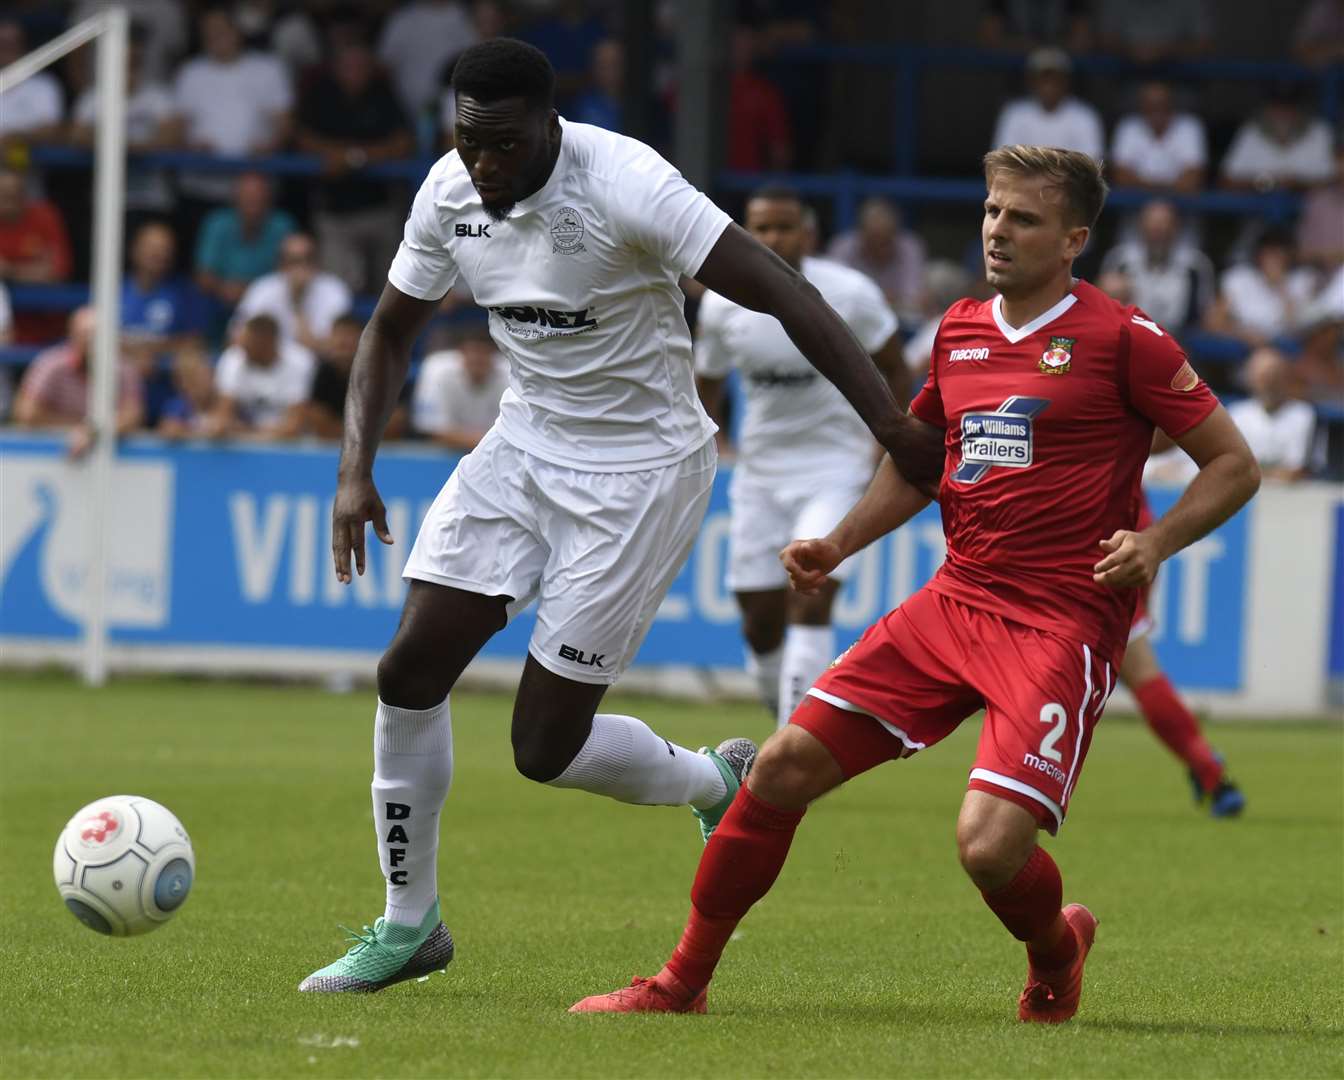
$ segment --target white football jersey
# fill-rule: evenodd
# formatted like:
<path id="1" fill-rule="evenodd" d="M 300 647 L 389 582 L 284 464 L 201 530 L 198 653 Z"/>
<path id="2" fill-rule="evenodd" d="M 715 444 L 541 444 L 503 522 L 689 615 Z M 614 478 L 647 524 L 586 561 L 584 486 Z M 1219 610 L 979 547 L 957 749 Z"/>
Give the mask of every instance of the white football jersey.
<path id="1" fill-rule="evenodd" d="M 511 444 L 548 462 L 588 471 L 619 472 L 657 468 L 683 459 L 713 435 L 715 428 L 701 407 L 693 385 L 690 338 L 677 277 L 695 274 L 731 219 L 646 144 L 599 128 L 562 121 L 562 146 L 555 168 L 543 188 L 517 204 L 505 222 L 489 218 L 456 150 L 437 161 L 418 192 L 388 276 L 392 286 L 413 297 L 437 301 L 462 277 L 478 303 L 489 310 L 491 335 L 510 363 L 510 387 L 500 403 L 499 432 Z"/>
<path id="2" fill-rule="evenodd" d="M 805 359 L 775 318 L 746 309 L 710 291 L 700 304 L 695 352 L 695 371 L 707 377 L 724 378 L 735 366 L 741 374 L 745 405 L 738 446 L 738 466 L 758 478 L 785 484 L 872 468 L 874 442 L 864 423 L 838 390 Z M 879 350 L 897 330 L 897 319 L 877 285 L 864 274 L 827 259 L 804 257 L 801 271 L 847 324 L 865 350 L 872 354 Z"/>

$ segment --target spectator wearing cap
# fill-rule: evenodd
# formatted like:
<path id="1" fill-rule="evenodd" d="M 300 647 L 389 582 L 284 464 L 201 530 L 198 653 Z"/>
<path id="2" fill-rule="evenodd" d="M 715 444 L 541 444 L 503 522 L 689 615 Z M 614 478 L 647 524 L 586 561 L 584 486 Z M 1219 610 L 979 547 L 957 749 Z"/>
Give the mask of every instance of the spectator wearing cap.
<path id="1" fill-rule="evenodd" d="M 902 319 L 913 317 L 917 322 L 923 299 L 925 264 L 925 247 L 921 238 L 903 228 L 900 210 L 885 198 L 875 196 L 864 200 L 859 209 L 857 228 L 836 236 L 828 247 L 827 256 L 866 275 L 874 280 Z"/>
<path id="2" fill-rule="evenodd" d="M 1192 113 L 1175 111 L 1171 85 L 1161 80 L 1149 80 L 1139 88 L 1137 111 L 1122 118 L 1117 125 L 1112 142 L 1110 164 L 1115 182 L 1119 185 L 1194 193 L 1204 187 L 1208 158 L 1204 123 Z"/>
<path id="3" fill-rule="evenodd" d="M 182 64 L 174 86 L 175 105 L 184 129 L 185 143 L 192 148 L 223 156 L 269 155 L 284 146 L 289 138 L 293 97 L 288 72 L 281 61 L 267 53 L 245 50 L 243 38 L 229 9 L 217 6 L 205 9 L 199 23 L 203 52 Z M 216 205 L 229 199 L 233 183 L 227 175 L 185 173 L 178 179 L 182 192 L 201 203 Z"/>
<path id="4" fill-rule="evenodd" d="M 1139 215 L 1134 239 L 1117 245 L 1104 258 L 1101 272 L 1122 274 L 1127 282 L 1127 301 L 1140 307 L 1153 319 L 1174 333 L 1199 325 L 1214 296 L 1214 269 L 1210 260 L 1196 246 L 1182 241 L 1180 217 L 1175 206 L 1169 201 L 1158 199 L 1146 204 Z"/>
<path id="5" fill-rule="evenodd" d="M 0 94 L 0 147 L 8 146 L 12 142 L 39 142 L 59 139 L 63 133 L 64 96 L 59 80 L 49 71 L 40 71 Z M 0 69 L 6 68 L 29 51 L 24 27 L 16 18 L 0 18 Z"/>
<path id="6" fill-rule="evenodd" d="M 1236 336 L 1254 346 L 1263 345 L 1294 330 L 1314 294 L 1315 275 L 1308 269 L 1295 266 L 1295 254 L 1289 233 L 1269 228 L 1257 239 L 1252 262 L 1231 267 L 1223 275 L 1219 298 L 1209 311 L 1206 324 L 1211 331 Z"/>
<path id="7" fill-rule="evenodd" d="M 128 151 L 133 154 L 170 149 L 180 144 L 181 126 L 177 119 L 173 92 L 166 84 L 145 78 L 145 33 L 137 22 L 133 28 L 127 63 L 126 134 Z M 138 223 L 150 215 L 165 215 L 174 208 L 174 193 L 166 170 L 139 165 L 132 156 L 127 163 L 124 198 L 129 223 Z M 98 120 L 99 100 L 98 88 L 95 83 L 80 94 L 73 108 L 69 139 L 75 145 L 89 148 L 94 144 Z"/>
<path id="8" fill-rule="evenodd" d="M 364 41 L 350 40 L 335 45 L 328 68 L 318 75 L 301 98 L 296 139 L 301 150 L 320 156 L 323 176 L 314 187 L 316 199 L 314 223 L 326 269 L 338 275 L 355 292 L 376 291 L 384 280 L 400 239 L 403 212 L 392 204 L 388 183 L 361 174 L 367 165 L 410 156 L 416 146 L 412 129 L 389 81 L 378 71 L 376 57 Z"/>
<path id="9" fill-rule="evenodd" d="M 235 315 L 235 324 L 239 325 L 257 314 L 265 314 L 275 319 L 284 342 L 295 342 L 313 353 L 320 352 L 336 319 L 351 308 L 352 292 L 341 278 L 319 269 L 318 249 L 312 237 L 305 233 L 294 233 L 282 241 L 279 270 L 253 281 L 239 302 Z"/>
<path id="10" fill-rule="evenodd" d="M 205 433 L 213 436 L 240 435 L 277 439 L 293 437 L 303 430 L 306 404 L 313 384 L 316 362 L 312 353 L 301 345 L 284 339 L 275 318 L 267 314 L 257 314 L 246 319 L 239 329 L 236 342 L 224 351 L 215 366 L 216 401 L 205 427 Z"/>
<path id="11" fill-rule="evenodd" d="M 1069 94 L 1072 63 L 1067 53 L 1057 48 L 1043 48 L 1033 51 L 1028 57 L 1026 66 L 1029 95 L 1004 104 L 998 118 L 991 148 L 1019 144 L 1051 146 L 1083 152 L 1098 160 L 1102 157 L 1104 145 L 1103 124 L 1096 108 Z"/>
<path id="12" fill-rule="evenodd" d="M 234 184 L 232 206 L 215 209 L 207 215 L 198 234 L 195 256 L 195 279 L 198 288 L 227 312 L 231 311 L 253 281 L 275 270 L 278 265 L 281 246 L 285 238 L 297 230 L 296 222 L 287 212 L 274 208 L 272 182 L 260 172 L 246 172 L 239 175 Z"/>
<path id="13" fill-rule="evenodd" d="M 1310 116 L 1302 106 L 1303 85 L 1295 83 L 1281 83 L 1271 87 L 1265 104 L 1237 132 L 1222 164 L 1222 182 L 1224 187 L 1267 191 L 1279 188 L 1298 189 L 1328 182 L 1334 173 L 1330 129 L 1324 121 Z"/>
<path id="14" fill-rule="evenodd" d="M 336 318 L 318 361 L 309 397 L 305 407 L 305 431 L 323 438 L 339 439 L 343 432 L 344 407 L 351 373 L 364 323 L 350 312 Z M 406 428 L 406 410 L 404 402 L 408 395 L 409 385 L 404 385 L 399 401 L 384 431 L 384 438 L 400 438 Z"/>
<path id="15" fill-rule="evenodd" d="M 1290 399 L 1291 364 L 1280 351 L 1271 347 L 1260 347 L 1250 355 L 1243 370 L 1243 377 L 1251 396 L 1228 406 L 1228 413 L 1241 432 L 1260 465 L 1264 478 L 1271 481 L 1292 482 L 1303 479 L 1307 474 L 1315 427 L 1315 410 L 1306 402 Z"/>
<path id="16" fill-rule="evenodd" d="M 68 280 L 72 266 L 70 242 L 62 215 L 55 205 L 47 201 L 30 197 L 25 174 L 0 165 L 0 278 L 12 284 L 54 284 Z M 18 343 L 45 343 L 58 338 L 65 323 L 64 317 L 43 312 L 19 312 L 15 319 L 14 334 Z"/>
<path id="17" fill-rule="evenodd" d="M 62 427 L 70 430 L 69 448 L 72 456 L 82 456 L 92 444 L 93 430 L 88 420 L 90 385 L 90 353 L 95 321 L 93 308 L 84 306 L 70 314 L 66 340 L 39 353 L 27 370 L 20 385 L 14 411 L 14 421 L 24 427 Z M 141 426 L 144 418 L 143 384 L 133 362 L 123 355 L 118 361 L 116 423 L 117 434 L 124 434 Z"/>
<path id="18" fill-rule="evenodd" d="M 485 328 L 473 328 L 460 337 L 457 348 L 432 353 L 423 361 L 412 401 L 412 425 L 417 432 L 448 448 L 465 452 L 472 451 L 498 417 L 500 400 L 508 385 L 507 370 Z"/>

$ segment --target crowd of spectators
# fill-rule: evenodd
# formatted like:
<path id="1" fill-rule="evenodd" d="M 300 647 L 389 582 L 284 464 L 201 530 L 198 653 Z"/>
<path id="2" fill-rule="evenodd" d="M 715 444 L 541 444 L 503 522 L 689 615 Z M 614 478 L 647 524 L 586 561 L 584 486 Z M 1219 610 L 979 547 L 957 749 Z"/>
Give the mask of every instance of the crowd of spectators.
<path id="1" fill-rule="evenodd" d="M 449 82 L 457 55 L 477 40 L 509 32 L 539 45 L 556 66 L 561 111 L 568 119 L 621 130 L 629 78 L 647 81 L 665 132 L 678 96 L 664 41 L 651 72 L 628 73 L 614 5 L 593 0 L 385 0 L 359 5 L 320 0 L 188 4 L 179 0 L 129 0 L 133 41 L 128 58 L 126 225 L 120 425 L 177 437 L 336 438 L 361 321 L 394 253 L 411 187 L 367 172 L 368 167 L 451 149 L 455 105 Z M 1113 295 L 1137 304 L 1175 334 L 1210 336 L 1252 356 L 1242 372 L 1230 366 L 1218 389 L 1257 403 L 1262 428 L 1294 401 L 1344 403 L 1344 139 L 1315 114 L 1307 80 L 1275 81 L 1237 130 L 1215 138 L 1203 118 L 1199 87 L 1172 81 L 1165 63 L 1209 55 L 1213 29 L 1203 0 L 986 0 L 979 43 L 1023 54 L 1024 94 L 1002 105 L 991 143 L 1029 142 L 1071 147 L 1104 158 L 1114 186 L 1148 195 L 1144 204 L 1112 215 L 1085 257 L 1087 272 Z M 0 97 L 0 345 L 40 348 L 19 381 L 0 365 L 0 415 L 23 425 L 70 424 L 75 448 L 85 446 L 89 312 L 23 304 L 23 287 L 87 280 L 87 207 L 70 206 L 55 175 L 28 166 L 34 146 L 92 146 L 99 112 L 89 49 L 27 80 Z M 815 79 L 776 61 L 780 50 L 823 39 L 826 6 L 770 0 L 742 0 L 723 49 L 728 61 L 724 167 L 741 172 L 789 171 L 813 151 Z M 815 250 L 873 277 L 901 318 L 913 381 L 927 365 L 938 316 L 952 300 L 985 290 L 976 262 L 920 226 L 917 208 L 874 196 L 861 203 L 852 227 L 828 236 L 826 211 L 809 213 Z M 505 364 L 479 323 L 467 321 L 426 353 L 389 430 L 468 450 L 491 424 L 507 379 Z M 1295 223 L 1250 220 L 1213 255 L 1209 218 L 1183 211 L 1183 198 L 1216 188 L 1242 192 L 1289 192 L 1302 200 Z M 163 168 L 134 154 L 183 149 L 242 159 L 289 151 L 315 156 L 321 172 L 296 186 L 262 171 Z M 1310 0 L 1290 39 L 1297 61 L 1312 67 L 1344 62 L 1344 3 Z M 1139 65 L 1096 103 L 1077 87 L 1075 58 L 1101 51 Z M 0 67 L 15 59 L 60 25 L 0 13 Z M 99 8 L 106 0 L 82 0 L 67 7 L 66 26 Z M 663 3 L 655 16 L 664 40 L 675 21 L 675 4 Z M 469 309 L 470 297 L 455 291 L 444 311 Z M 1315 448 L 1283 477 L 1313 469 Z"/>

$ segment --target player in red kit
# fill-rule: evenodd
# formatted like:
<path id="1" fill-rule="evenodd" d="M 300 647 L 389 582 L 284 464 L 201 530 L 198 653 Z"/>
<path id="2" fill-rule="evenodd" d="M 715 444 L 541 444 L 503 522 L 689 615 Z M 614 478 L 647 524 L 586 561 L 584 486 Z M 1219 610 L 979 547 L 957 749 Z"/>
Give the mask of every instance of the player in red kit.
<path id="1" fill-rule="evenodd" d="M 1134 307 L 1124 307 L 1070 274 L 1104 202 L 1106 188 L 1096 161 L 1078 152 L 1014 145 L 987 154 L 983 239 L 988 280 L 1000 293 L 992 302 L 959 301 L 943 318 L 935 343 L 931 373 L 910 412 L 945 433 L 946 461 L 939 493 L 948 552 L 946 562 L 930 583 L 877 623 L 818 680 L 786 726 L 772 737 L 704 850 L 694 884 L 690 918 L 679 944 L 657 976 L 575 1004 L 572 1012 L 704 1011 L 708 983 L 733 929 L 775 881 L 808 803 L 859 774 L 937 743 L 983 706 L 986 714 L 956 829 L 961 863 L 995 915 L 1027 947 L 1028 976 L 1017 1010 L 1024 1021 L 1061 1022 L 1075 1014 L 1097 920 L 1079 903 L 1063 907 L 1060 871 L 1036 838 L 1062 825 L 1098 719 L 1114 684 L 1138 588 L 1151 580 L 1161 562 L 1224 521 L 1251 497 L 1260 482 L 1255 460 L 1232 422 L 1169 335 Z M 794 541 L 781 555 L 795 587 L 809 592 L 844 558 L 906 521 L 929 502 L 886 459 L 854 510 L 826 538 Z M 1201 468 L 1173 509 L 1144 531 L 1136 531 L 1140 475 L 1156 425 L 1166 431 Z"/>
<path id="2" fill-rule="evenodd" d="M 1132 694 L 1151 731 L 1188 767 L 1197 803 L 1207 802 L 1212 816 L 1221 818 L 1236 817 L 1245 809 L 1246 799 L 1238 786 L 1228 777 L 1223 759 L 1209 744 L 1202 733 L 1198 719 L 1182 699 L 1161 666 L 1149 638 L 1155 624 L 1149 609 L 1149 585 L 1140 589 L 1128 637 L 1128 644 L 1119 675 Z M 1142 532 L 1154 519 L 1145 497 L 1141 503 L 1137 528 Z"/>

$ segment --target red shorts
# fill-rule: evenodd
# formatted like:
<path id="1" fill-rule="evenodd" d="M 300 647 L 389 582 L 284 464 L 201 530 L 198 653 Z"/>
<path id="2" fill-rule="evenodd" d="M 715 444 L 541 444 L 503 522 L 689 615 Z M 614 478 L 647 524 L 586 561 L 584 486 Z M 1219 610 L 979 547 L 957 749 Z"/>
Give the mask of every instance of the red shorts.
<path id="1" fill-rule="evenodd" d="M 825 744 L 849 778 L 888 760 L 909 756 L 947 737 L 965 718 L 984 706 L 986 712 L 968 786 L 1024 805 L 1053 834 L 1062 823 L 1095 727 L 1115 683 L 1111 664 L 1082 643 L 1002 618 L 923 588 L 873 626 L 819 678 L 791 719 Z"/>

